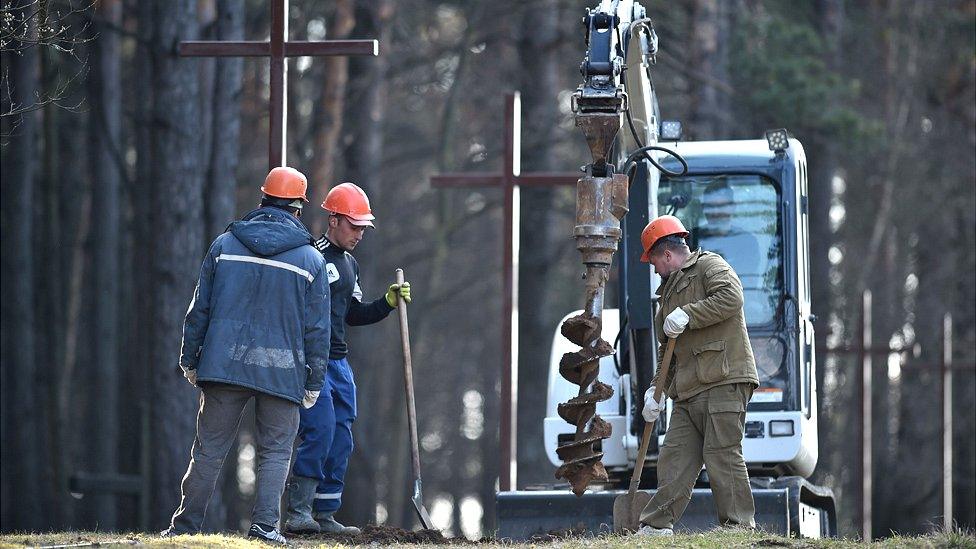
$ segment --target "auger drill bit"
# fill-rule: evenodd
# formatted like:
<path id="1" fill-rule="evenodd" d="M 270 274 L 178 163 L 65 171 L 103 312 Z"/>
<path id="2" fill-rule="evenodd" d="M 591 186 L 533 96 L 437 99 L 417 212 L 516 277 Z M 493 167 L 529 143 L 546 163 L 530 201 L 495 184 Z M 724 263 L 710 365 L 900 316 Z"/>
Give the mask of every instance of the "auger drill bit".
<path id="1" fill-rule="evenodd" d="M 576 352 L 565 353 L 561 359 L 559 371 L 566 380 L 580 386 L 578 396 L 565 403 L 558 404 L 558 413 L 564 420 L 576 426 L 574 439 L 557 447 L 557 454 L 564 463 L 555 471 L 555 477 L 567 480 L 577 496 L 582 495 L 588 485 L 595 480 L 608 481 L 607 473 L 601 461 L 603 453 L 594 449 L 594 445 L 611 435 L 611 425 L 595 414 L 597 403 L 609 399 L 614 393 L 610 386 L 596 380 L 598 376 L 600 358 L 613 354 L 613 347 L 600 337 L 601 317 L 589 314 L 595 308 L 602 310 L 602 291 L 606 278 L 605 269 L 588 272 L 587 284 L 589 297 L 586 312 L 566 320 L 561 328 L 563 335 L 582 348 Z"/>
<path id="2" fill-rule="evenodd" d="M 567 480 L 576 496 L 581 496 L 592 481 L 608 481 L 608 475 L 602 463 L 603 453 L 593 447 L 611 434 L 611 425 L 595 414 L 597 403 L 612 398 L 613 388 L 597 380 L 600 358 L 613 354 L 613 347 L 601 337 L 605 287 L 612 259 L 621 236 L 620 221 L 628 209 L 628 180 L 625 175 L 613 173 L 614 166 L 607 162 L 609 150 L 620 127 L 622 110 L 625 100 L 622 95 L 611 90 L 607 93 L 582 86 L 576 95 L 576 124 L 583 132 L 593 158 L 577 185 L 577 222 L 574 233 L 585 269 L 586 304 L 582 313 L 566 320 L 561 327 L 561 332 L 568 340 L 581 347 L 579 351 L 567 353 L 561 358 L 559 370 L 563 378 L 580 387 L 578 396 L 558 406 L 558 413 L 564 420 L 576 426 L 574 439 L 557 447 L 557 454 L 563 463 L 555 472 L 555 477 Z"/>

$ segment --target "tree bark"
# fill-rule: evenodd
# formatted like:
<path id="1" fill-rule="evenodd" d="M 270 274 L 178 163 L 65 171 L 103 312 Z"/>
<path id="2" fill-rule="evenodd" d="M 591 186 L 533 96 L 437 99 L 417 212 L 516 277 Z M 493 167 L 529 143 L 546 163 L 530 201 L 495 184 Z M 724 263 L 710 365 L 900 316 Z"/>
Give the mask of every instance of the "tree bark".
<path id="1" fill-rule="evenodd" d="M 808 217 L 811 293 L 812 311 L 819 319 L 815 324 L 815 347 L 818 359 L 816 373 L 820 396 L 817 403 L 821 420 L 821 441 L 843 440 L 845 428 L 850 428 L 850 421 L 831 421 L 837 418 L 825 404 L 828 399 L 825 389 L 827 378 L 841 379 L 845 377 L 840 366 L 843 362 L 843 357 L 833 357 L 830 361 L 826 352 L 828 337 L 830 333 L 830 316 L 838 297 L 839 290 L 830 283 L 830 273 L 829 250 L 837 239 L 831 228 L 829 214 L 833 196 L 832 185 L 833 178 L 844 175 L 835 140 L 813 134 L 808 142 L 808 189 L 809 211 Z M 845 22 L 845 15 L 842 0 L 819 0 L 817 12 L 821 15 L 817 23 L 825 44 L 824 61 L 830 69 L 839 71 L 841 67 L 840 48 Z M 825 478 L 826 472 L 846 461 L 838 456 L 824 456 L 818 469 L 817 479 Z M 850 398 L 854 398 L 854 386 L 842 387 L 838 383 L 838 391 L 845 391 Z"/>
<path id="2" fill-rule="evenodd" d="M 118 34 L 109 30 L 106 24 L 118 26 L 121 21 L 122 6 L 120 0 L 103 0 L 99 6 L 100 16 L 93 21 L 100 38 L 94 42 L 91 71 L 88 82 L 91 111 L 89 148 L 93 194 L 97 199 L 97 222 L 92 225 L 92 236 L 94 308 L 92 312 L 93 352 L 92 386 L 99 403 L 93 407 L 94 420 L 99 427 L 93 446 L 94 473 L 113 474 L 118 473 L 119 415 L 119 355 L 120 343 L 119 324 L 121 180 L 117 156 L 121 146 L 121 103 L 118 94 L 121 89 L 121 60 Z M 107 493 L 93 495 L 93 507 L 101 528 L 111 531 L 117 527 L 116 495 Z"/>
<path id="3" fill-rule="evenodd" d="M 324 80 L 321 94 L 316 107 L 316 120 L 320 127 L 314 133 L 314 149 L 310 183 L 314 190 L 314 195 L 324 198 L 330 188 L 337 184 L 336 173 L 337 144 L 342 130 L 342 114 L 345 107 L 345 95 L 348 78 L 348 70 L 349 60 L 347 56 L 329 56 L 322 60 L 324 67 Z M 353 1 L 349 0 L 337 0 L 335 4 L 335 13 L 328 27 L 327 38 L 331 40 L 347 39 L 355 24 Z M 313 225 L 315 234 L 324 230 L 324 216 L 317 216 Z"/>
<path id="4" fill-rule="evenodd" d="M 153 254 L 145 254 L 145 243 L 151 243 L 152 200 L 153 154 L 152 125 L 155 96 L 153 82 L 155 56 L 152 51 L 154 44 L 154 4 L 142 1 L 137 4 L 136 12 L 138 49 L 134 52 L 136 81 L 134 87 L 141 100 L 135 103 L 133 140 L 137 158 L 134 183 L 129 194 L 131 215 L 128 233 L 132 236 L 129 243 L 128 268 L 134 275 L 133 292 L 137 298 L 133 301 L 134 315 L 132 360 L 142 366 L 133 393 L 139 397 L 139 435 L 138 468 L 144 492 L 140 498 L 140 514 L 147 512 L 154 500 L 154 488 L 152 480 L 152 413 L 153 405 L 152 338 L 153 306 L 151 278 L 152 274 Z M 151 524 L 161 519 L 153 517 Z M 150 525 L 140 523 L 141 529 Z M 168 511 L 159 509 L 159 515 Z"/>
<path id="5" fill-rule="evenodd" d="M 216 73 L 212 104 L 213 143 L 208 172 L 207 183 L 204 190 L 206 218 L 205 238 L 213 238 L 220 234 L 236 214 L 236 171 L 239 153 L 240 115 L 240 100 L 243 78 L 243 58 L 232 57 L 217 60 Z M 244 0 L 217 0 L 216 40 L 242 40 L 244 35 Z"/>
<path id="6" fill-rule="evenodd" d="M 151 182 L 152 186 L 152 265 L 151 276 L 153 312 L 150 366 L 152 370 L 152 464 L 153 508 L 159 513 L 167 513 L 176 508 L 179 500 L 179 483 L 188 463 L 188 450 L 193 439 L 198 391 L 191 388 L 179 373 L 178 362 L 183 318 L 194 288 L 203 252 L 202 166 L 199 137 L 198 75 L 194 61 L 178 58 L 175 46 L 182 40 L 194 40 L 197 35 L 196 1 L 180 0 L 176 2 L 155 2 L 153 18 L 155 29 L 153 40 L 153 86 L 155 90 L 152 125 L 153 131 Z"/>
<path id="7" fill-rule="evenodd" d="M 64 339 L 62 314 L 64 299 L 62 291 L 63 275 L 65 262 L 62 254 L 52 254 L 45 259 L 46 268 L 38 274 L 38 290 L 39 294 L 38 315 L 49 320 L 43 324 L 38 336 L 44 340 L 38 345 L 38 362 L 54 365 L 54 375 L 45 376 L 44 383 L 45 397 L 56 403 L 59 395 L 56 372 L 60 370 Z M 63 219 L 60 207 L 63 187 L 61 153 L 61 119 L 58 108 L 48 104 L 43 110 L 43 172 L 40 190 L 43 195 L 42 202 L 47 215 L 47 222 L 41 226 L 37 240 L 43 243 L 52 242 L 62 237 Z M 49 477 L 45 505 L 53 511 L 51 519 L 55 525 L 64 526 L 70 524 L 70 507 L 67 492 L 66 475 L 62 467 L 61 456 L 69 447 L 61 436 L 62 429 L 56 406 L 45 408 L 46 431 L 50 437 L 45 462 Z M 45 51 L 42 55 L 42 80 L 49 89 L 56 82 L 58 73 L 58 62 L 53 52 Z"/>
<path id="8" fill-rule="evenodd" d="M 346 157 L 351 159 L 349 170 L 351 180 L 364 187 L 373 204 L 388 205 L 393 198 L 380 175 L 383 160 L 387 91 L 387 75 L 392 57 L 389 52 L 395 4 L 392 0 L 381 0 L 360 7 L 356 13 L 357 27 L 356 36 L 375 36 L 380 42 L 382 55 L 375 57 L 355 58 L 350 60 L 350 74 L 356 80 L 349 87 L 347 98 L 353 98 L 347 116 L 355 138 Z M 337 517 L 341 523 L 345 517 L 353 524 L 375 521 L 376 507 L 378 499 L 376 477 L 377 458 L 380 452 L 388 449 L 390 438 L 386 433 L 371 437 L 361 431 L 364 440 L 362 444 L 357 443 L 356 467 L 350 467 L 347 477 L 347 495 Z M 372 368 L 357 368 L 356 373 L 361 403 L 378 402 L 390 402 L 382 393 L 384 388 L 393 384 L 398 390 L 400 384 L 395 384 L 396 377 Z M 394 235 L 386 231 L 374 231 L 370 238 L 381 249 L 386 249 Z M 368 269 L 374 275 L 369 278 L 382 280 L 392 273 L 380 273 L 375 270 L 380 266 L 374 265 Z M 391 361 L 389 367 L 394 367 L 397 361 Z M 383 329 L 378 326 L 371 330 Z M 368 408 L 378 412 L 378 408 Z"/>
<path id="9" fill-rule="evenodd" d="M 732 13 L 735 9 L 732 2 L 716 0 L 693 0 L 691 11 L 691 24 L 689 46 L 689 66 L 694 67 L 700 72 L 713 77 L 690 87 L 690 130 L 697 139 L 728 139 L 730 113 L 729 97 L 721 83 L 729 82 L 728 65 L 728 50 Z"/>
<path id="10" fill-rule="evenodd" d="M 27 112 L 15 120 L 5 119 L 4 131 L 6 143 L 3 148 L 3 167 L 0 186 L 3 195 L 0 220 L 0 259 L 3 276 L 2 293 L 2 335 L 3 409 L 2 458 L 4 530 L 35 530 L 44 526 L 44 518 L 39 487 L 43 485 L 38 434 L 43 428 L 37 413 L 35 327 L 35 301 L 33 237 L 36 221 L 33 213 L 35 196 L 37 118 L 35 113 Z M 38 61 L 38 48 L 30 47 L 17 54 L 4 53 L 4 65 L 9 69 L 13 105 L 32 105 L 36 101 Z M 36 19 L 30 18 L 31 32 L 36 34 Z"/>

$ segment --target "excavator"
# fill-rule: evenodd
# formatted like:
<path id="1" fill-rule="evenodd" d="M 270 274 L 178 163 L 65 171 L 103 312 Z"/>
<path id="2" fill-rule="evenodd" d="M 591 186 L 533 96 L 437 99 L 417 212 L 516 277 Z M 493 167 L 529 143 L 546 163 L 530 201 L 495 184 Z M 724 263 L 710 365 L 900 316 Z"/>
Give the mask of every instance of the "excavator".
<path id="1" fill-rule="evenodd" d="M 556 532 L 607 532 L 613 523 L 613 503 L 634 471 L 643 424 L 643 395 L 658 369 L 656 348 L 663 334 L 653 333 L 658 279 L 650 265 L 641 262 L 640 232 L 652 217 L 662 214 L 676 215 L 690 231 L 689 245 L 719 253 L 735 268 L 743 284 L 747 325 L 761 381 L 748 406 L 743 445 L 755 502 L 757 527 L 772 533 L 815 538 L 836 535 L 836 505 L 831 490 L 808 482 L 818 458 L 816 363 L 809 272 L 807 167 L 803 146 L 784 129 L 768 130 L 763 140 L 682 141 L 680 122 L 661 120 L 652 77 L 659 41 L 644 7 L 634 0 L 604 0 L 584 15 L 586 52 L 580 68 L 583 80 L 571 101 L 577 127 L 583 132 L 592 157 L 578 182 L 575 239 L 583 263 L 584 308 L 565 316 L 553 337 L 543 435 L 546 453 L 555 470 L 554 483 L 498 493 L 495 501 L 499 539 L 527 539 Z M 718 526 L 707 471 L 702 469 L 686 512 L 675 526 L 676 532 L 705 531 Z M 666 434 L 670 401 L 652 436 L 639 488 L 654 491 L 657 455 Z M 617 307 L 605 307 L 608 283 L 616 283 Z"/>

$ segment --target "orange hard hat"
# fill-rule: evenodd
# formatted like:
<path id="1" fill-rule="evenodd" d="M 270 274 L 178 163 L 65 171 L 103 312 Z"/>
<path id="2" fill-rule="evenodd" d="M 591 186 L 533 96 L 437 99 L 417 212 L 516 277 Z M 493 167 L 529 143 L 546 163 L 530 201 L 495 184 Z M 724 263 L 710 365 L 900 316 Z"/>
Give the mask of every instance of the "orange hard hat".
<path id="1" fill-rule="evenodd" d="M 330 190 L 321 206 L 330 213 L 346 216 L 353 225 L 373 227 L 372 221 L 376 218 L 372 215 L 368 198 L 365 192 L 358 186 L 352 183 L 346 182 L 338 185 Z"/>
<path id="2" fill-rule="evenodd" d="M 650 253 L 651 249 L 660 238 L 672 235 L 677 235 L 683 238 L 688 236 L 689 232 L 685 228 L 682 223 L 677 217 L 670 215 L 662 215 L 652 220 L 643 230 L 641 236 L 641 241 L 644 252 L 639 260 L 646 263 L 649 262 Z"/>
<path id="3" fill-rule="evenodd" d="M 269 173 L 261 190 L 266 195 L 279 198 L 295 199 L 299 198 L 308 203 L 306 195 L 307 187 L 307 180 L 306 176 L 296 169 L 289 167 L 275 167 Z"/>

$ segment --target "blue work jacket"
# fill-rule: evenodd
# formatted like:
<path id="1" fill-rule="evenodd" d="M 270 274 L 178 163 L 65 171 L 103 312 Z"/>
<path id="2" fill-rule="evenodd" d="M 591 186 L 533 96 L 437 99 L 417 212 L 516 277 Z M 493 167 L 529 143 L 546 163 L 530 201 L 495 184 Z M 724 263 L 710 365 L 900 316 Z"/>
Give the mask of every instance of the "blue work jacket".
<path id="1" fill-rule="evenodd" d="M 198 382 L 218 382 L 248 387 L 301 404 L 305 390 L 323 389 L 330 348 L 330 288 L 322 256 L 311 244 L 311 236 L 301 222 L 287 211 L 263 206 L 233 224 L 213 242 L 202 265 L 198 282 L 185 318 L 180 363 L 183 368 L 196 369 Z"/>

